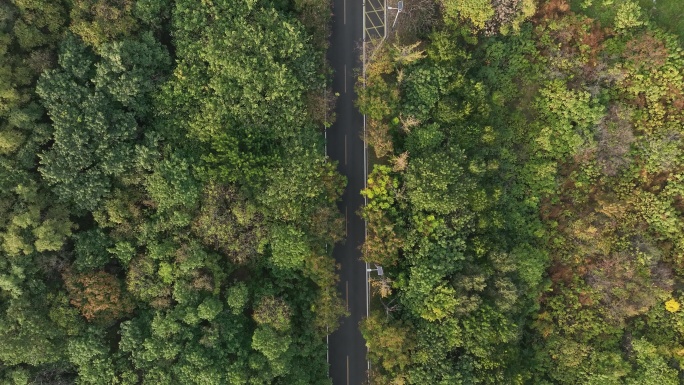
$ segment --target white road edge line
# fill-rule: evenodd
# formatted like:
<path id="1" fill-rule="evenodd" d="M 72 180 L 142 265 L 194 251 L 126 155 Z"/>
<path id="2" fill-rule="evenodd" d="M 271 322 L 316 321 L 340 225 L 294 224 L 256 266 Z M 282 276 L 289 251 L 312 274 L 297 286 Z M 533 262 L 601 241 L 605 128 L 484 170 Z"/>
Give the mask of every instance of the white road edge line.
<path id="1" fill-rule="evenodd" d="M 329 342 L 329 328 L 330 327 L 326 326 L 326 361 L 328 365 L 328 377 L 330 377 L 330 365 Z M 326 125 L 324 127 L 324 159 L 327 164 L 328 159 L 327 148 L 327 114 L 328 112 L 326 107 L 325 112 L 325 120 Z M 327 100 L 327 85 L 324 91 L 324 100 Z M 326 242 L 325 248 L 327 256 L 328 249 L 328 245 Z"/>
<path id="2" fill-rule="evenodd" d="M 363 8 L 362 23 L 362 69 L 363 87 L 366 88 L 366 0 L 363 0 L 362 10 Z M 368 174 L 367 165 L 366 116 L 364 113 L 363 119 L 364 169 L 364 189 L 367 189 L 367 176 Z M 366 297 L 366 318 L 370 317 L 369 316 L 369 265 L 366 261 L 365 265 Z M 370 380 L 371 363 L 369 357 L 369 348 L 367 344 L 367 380 Z M 368 229 L 367 228 L 367 220 L 364 218 L 364 245 L 367 238 Z M 367 199 L 364 194 L 364 208 L 367 204 Z"/>

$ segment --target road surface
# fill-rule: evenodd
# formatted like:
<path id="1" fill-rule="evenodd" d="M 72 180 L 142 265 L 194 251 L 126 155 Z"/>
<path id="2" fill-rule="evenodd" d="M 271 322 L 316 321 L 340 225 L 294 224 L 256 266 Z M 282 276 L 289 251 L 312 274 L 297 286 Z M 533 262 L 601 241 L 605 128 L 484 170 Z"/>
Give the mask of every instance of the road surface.
<path id="1" fill-rule="evenodd" d="M 333 91 L 339 93 L 336 110 L 337 120 L 327 131 L 327 152 L 330 158 L 339 162 L 338 170 L 347 177 L 348 183 L 339 208 L 346 217 L 346 241 L 342 244 L 338 244 L 333 251 L 333 255 L 341 267 L 339 289 L 351 315 L 343 320 L 339 329 L 329 336 L 329 351 L 330 375 L 334 385 L 361 385 L 367 379 L 367 364 L 365 343 L 358 328 L 359 323 L 366 314 L 366 277 L 365 264 L 360 260 L 361 254 L 359 246 L 363 243 L 365 235 L 364 222 L 357 214 L 363 203 L 363 198 L 360 193 L 364 186 L 365 175 L 364 168 L 363 118 L 353 104 L 356 97 L 354 90 L 356 68 L 360 68 L 360 54 L 359 47 L 362 37 L 362 19 L 363 15 L 362 0 L 333 0 L 334 13 L 328 59 L 334 70 Z"/>

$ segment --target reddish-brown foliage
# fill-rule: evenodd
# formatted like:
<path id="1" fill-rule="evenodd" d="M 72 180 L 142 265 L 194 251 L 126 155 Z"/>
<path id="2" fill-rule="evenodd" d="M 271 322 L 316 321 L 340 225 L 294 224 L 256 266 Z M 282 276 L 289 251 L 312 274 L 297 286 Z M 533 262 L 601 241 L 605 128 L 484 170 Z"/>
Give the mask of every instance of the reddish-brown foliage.
<path id="1" fill-rule="evenodd" d="M 635 255 L 625 252 L 607 254 L 601 258 L 597 258 L 593 265 L 588 268 L 585 280 L 601 297 L 600 301 L 606 313 L 608 319 L 619 324 L 625 319 L 645 312 L 656 303 L 659 290 L 671 290 L 671 269 L 663 264 L 659 264 L 649 267 L 644 267 L 637 262 Z M 641 248 L 653 248 L 646 244 L 640 244 Z"/>
<path id="2" fill-rule="evenodd" d="M 564 208 L 560 205 L 551 203 L 551 199 L 545 196 L 542 200 L 540 207 L 540 218 L 546 222 L 552 220 L 557 220 L 560 216 Z"/>
<path id="3" fill-rule="evenodd" d="M 492 6 L 494 10 L 494 16 L 486 22 L 485 31 L 486 35 L 492 35 L 498 32 L 501 27 L 502 26 L 511 22 L 518 14 L 520 0 L 492 0 Z"/>
<path id="4" fill-rule="evenodd" d="M 570 10 L 570 6 L 566 0 L 550 0 L 538 8 L 537 18 L 540 20 L 547 19 L 557 19 Z"/>
<path id="5" fill-rule="evenodd" d="M 603 46 L 603 42 L 605 39 L 606 35 L 604 31 L 598 23 L 593 23 L 590 32 L 585 34 L 582 38 L 582 43 L 588 48 L 589 54 L 589 61 L 588 65 L 592 67 L 596 66 L 598 62 L 598 53 L 602 50 Z"/>
<path id="6" fill-rule="evenodd" d="M 667 95 L 672 102 L 672 107 L 677 111 L 681 112 L 684 107 L 684 95 L 681 89 L 677 87 L 673 84 L 668 84 L 668 91 Z"/>
<path id="7" fill-rule="evenodd" d="M 608 112 L 597 126 L 598 146 L 597 153 L 598 163 L 601 168 L 604 175 L 611 176 L 616 175 L 619 170 L 630 161 L 627 156 L 631 146 L 635 139 L 631 122 L 629 120 L 626 113 L 617 105 L 614 105 L 609 108 Z"/>
<path id="8" fill-rule="evenodd" d="M 557 262 L 549 268 L 549 276 L 554 284 L 559 283 L 564 283 L 568 284 L 572 281 L 574 274 L 571 268 L 559 262 Z"/>
<path id="9" fill-rule="evenodd" d="M 650 72 L 662 66 L 666 63 L 668 56 L 668 51 L 661 39 L 655 37 L 650 33 L 645 33 L 628 42 L 627 43 L 623 52 L 623 57 L 627 62 L 636 67 Z"/>
<path id="10" fill-rule="evenodd" d="M 642 188 L 647 191 L 649 191 L 656 194 L 660 192 L 666 185 L 670 176 L 670 172 L 662 172 L 655 174 L 649 174 L 645 169 L 639 174 L 642 178 L 643 183 Z"/>
<path id="11" fill-rule="evenodd" d="M 595 302 L 593 298 L 592 297 L 591 293 L 585 292 L 580 292 L 578 296 L 578 299 L 580 303 L 584 306 L 590 306 L 594 304 Z"/>
<path id="12" fill-rule="evenodd" d="M 123 294 L 121 282 L 114 275 L 101 271 L 81 274 L 77 274 L 67 271 L 63 276 L 66 287 L 70 297 L 71 304 L 77 308 L 88 321 L 107 324 L 116 321 L 132 311 L 133 307 L 131 301 Z"/>

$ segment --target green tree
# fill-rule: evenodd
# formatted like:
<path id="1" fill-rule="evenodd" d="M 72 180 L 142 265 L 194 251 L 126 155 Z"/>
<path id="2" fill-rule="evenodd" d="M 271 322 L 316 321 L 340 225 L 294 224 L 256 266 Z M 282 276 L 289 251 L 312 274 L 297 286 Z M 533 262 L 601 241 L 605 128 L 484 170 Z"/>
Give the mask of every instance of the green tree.
<path id="1" fill-rule="evenodd" d="M 416 343 L 408 328 L 399 323 L 393 324 L 387 321 L 380 312 L 375 312 L 370 317 L 363 320 L 360 326 L 362 334 L 367 341 L 367 346 L 371 355 L 371 359 L 377 362 L 380 362 L 384 370 L 394 373 L 400 373 L 405 372 L 411 362 L 411 353 Z"/>
<path id="2" fill-rule="evenodd" d="M 669 366 L 664 358 L 658 354 L 656 348 L 650 343 L 643 339 L 632 341 L 632 347 L 634 350 L 637 366 L 638 367 L 635 373 L 634 377 L 628 379 L 626 383 L 631 385 L 634 384 L 642 384 L 646 385 L 655 384 L 659 384 L 674 385 L 679 383 L 678 374 L 677 370 Z"/>
<path id="3" fill-rule="evenodd" d="M 292 226 L 279 226 L 273 228 L 271 232 L 271 263 L 275 268 L 285 270 L 299 270 L 303 268 L 304 262 L 309 256 L 311 252 L 307 244 L 304 232 Z"/>
<path id="4" fill-rule="evenodd" d="M 468 177 L 459 163 L 464 161 L 464 155 L 461 149 L 452 148 L 443 153 L 428 155 L 424 157 L 414 158 L 407 170 L 406 177 L 406 187 L 408 196 L 415 209 L 435 212 L 441 214 L 447 214 L 462 211 L 467 195 L 474 187 L 473 183 Z"/>
<path id="5" fill-rule="evenodd" d="M 138 29 L 138 25 L 137 21 L 133 15 L 133 11 L 135 6 L 135 1 L 131 0 L 75 0 L 71 9 L 70 16 L 72 23 L 70 27 L 71 31 L 80 36 L 83 41 L 92 46 L 97 47 L 105 43 L 114 41 L 130 36 Z"/>
<path id="6" fill-rule="evenodd" d="M 94 210 L 104 196 L 108 195 L 113 179 L 133 169 L 134 164 L 135 142 L 139 140 L 141 134 L 137 118 L 144 112 L 153 88 L 150 77 L 162 73 L 168 63 L 168 56 L 162 47 L 148 35 L 140 41 L 128 41 L 104 46 L 102 59 L 96 65 L 96 59 L 92 52 L 73 36 L 65 39 L 60 56 L 61 69 L 48 71 L 40 79 L 37 90 L 54 124 L 54 142 L 48 151 L 41 154 L 41 173 L 62 201 L 82 210 Z"/>

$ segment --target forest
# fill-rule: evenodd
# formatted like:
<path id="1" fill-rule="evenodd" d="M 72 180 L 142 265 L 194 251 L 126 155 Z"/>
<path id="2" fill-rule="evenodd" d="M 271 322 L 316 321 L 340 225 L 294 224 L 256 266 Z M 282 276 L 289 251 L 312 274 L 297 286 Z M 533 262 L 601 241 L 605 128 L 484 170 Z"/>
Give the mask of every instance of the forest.
<path id="1" fill-rule="evenodd" d="M 347 182 L 325 153 L 324 129 L 332 125 L 331 70 L 326 58 L 331 19 L 330 0 L 9 0 L 0 2 L 0 384 L 50 384 L 236 384 L 329 385 L 325 338 L 346 316 L 331 245 L 344 241 L 345 222 L 337 207 Z M 360 214 L 369 224 L 362 259 L 384 267 L 384 276 L 373 275 L 371 313 L 359 326 L 368 346 L 372 385 L 540 384 L 673 385 L 684 383 L 684 24 L 684 2 L 672 0 L 405 0 L 403 12 L 384 44 L 370 44 L 373 54 L 357 84 L 358 108 L 365 115 L 372 162 L 363 195 L 368 202 Z"/>
<path id="2" fill-rule="evenodd" d="M 441 0 L 434 2 L 422 1 L 399 17 L 399 26 L 383 45 L 375 46 L 374 60 L 366 66 L 365 89 L 359 81 L 359 108 L 368 118 L 368 139 L 376 158 L 364 194 L 369 201 L 363 212 L 370 228 L 363 250 L 365 260 L 385 267 L 385 277 L 374 278 L 374 311 L 361 325 L 373 365 L 372 384 L 681 384 L 684 380 L 684 210 L 684 109 L 683 3 L 675 0 Z"/>
<path id="3" fill-rule="evenodd" d="M 329 3 L 309 0 L 9 0 L 0 4 L 0 384 L 329 384 L 324 335 L 335 328 L 345 310 L 334 287 L 338 276 L 327 246 L 340 241 L 344 222 L 335 205 L 346 182 L 324 155 L 323 129 L 327 124 L 323 96 L 330 79 L 324 59 L 327 43 Z"/>

